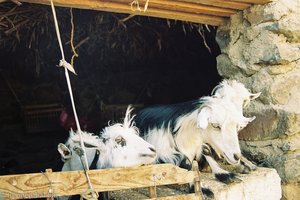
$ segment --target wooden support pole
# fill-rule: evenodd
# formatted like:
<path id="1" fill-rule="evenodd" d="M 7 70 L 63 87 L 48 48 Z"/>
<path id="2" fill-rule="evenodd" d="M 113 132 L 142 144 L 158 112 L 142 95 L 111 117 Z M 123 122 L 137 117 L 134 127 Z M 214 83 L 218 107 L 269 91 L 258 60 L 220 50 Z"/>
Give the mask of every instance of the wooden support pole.
<path id="1" fill-rule="evenodd" d="M 51 196 L 46 198 L 46 200 L 54 200 L 53 191 L 52 187 L 52 183 L 49 179 L 49 184 L 50 188 L 49 189 L 49 193 Z M 48 173 L 52 173 L 52 169 L 46 169 L 45 171 L 46 173 L 45 175 L 48 179 L 47 175 Z"/>
<path id="2" fill-rule="evenodd" d="M 154 185 L 153 187 L 149 187 L 150 196 L 152 199 L 156 199 L 157 197 L 157 193 L 156 188 Z"/>
<path id="3" fill-rule="evenodd" d="M 197 161 L 194 160 L 192 163 L 192 170 L 194 173 L 195 178 L 194 179 L 194 190 L 195 194 L 199 196 L 200 199 L 204 199 L 204 197 L 201 190 L 201 184 L 200 182 L 201 180 L 199 168 Z"/>

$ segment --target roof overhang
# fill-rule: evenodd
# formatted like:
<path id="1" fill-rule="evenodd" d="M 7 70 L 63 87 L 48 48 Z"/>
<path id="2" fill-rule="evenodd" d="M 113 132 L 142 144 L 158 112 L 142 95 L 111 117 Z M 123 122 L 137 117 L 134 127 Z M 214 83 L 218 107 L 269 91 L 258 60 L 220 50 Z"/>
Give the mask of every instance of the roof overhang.
<path id="1" fill-rule="evenodd" d="M 74 8 L 95 10 L 119 13 L 126 13 L 132 15 L 136 15 L 147 16 L 191 22 L 216 26 L 223 25 L 230 16 L 255 4 L 263 4 L 273 1 L 271 0 L 53 0 L 55 6 L 70 7 Z M 50 5 L 50 0 L 19 0 L 22 2 Z M 140 10 L 138 9 L 137 4 L 133 4 L 133 2 L 138 2 Z M 147 5 L 145 10 L 145 5 Z"/>

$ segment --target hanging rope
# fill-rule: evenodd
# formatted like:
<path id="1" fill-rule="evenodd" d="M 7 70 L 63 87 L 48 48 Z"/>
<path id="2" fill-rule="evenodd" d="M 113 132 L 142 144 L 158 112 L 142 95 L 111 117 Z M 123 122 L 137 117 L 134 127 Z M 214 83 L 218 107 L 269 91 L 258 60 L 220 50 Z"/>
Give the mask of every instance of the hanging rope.
<path id="1" fill-rule="evenodd" d="M 78 118 L 74 101 L 72 89 L 69 75 L 68 70 L 75 74 L 77 74 L 76 73 L 72 65 L 68 63 L 65 59 L 60 33 L 55 10 L 54 5 L 52 0 L 50 0 L 51 2 L 51 6 L 53 14 L 55 27 L 56 32 L 60 48 L 62 58 L 59 63 L 59 67 L 64 67 L 65 70 L 65 74 L 68 88 L 72 106 L 73 111 L 76 124 L 80 140 L 80 143 L 85 163 L 83 166 L 84 166 L 86 176 L 89 188 L 88 191 L 94 191 L 91 183 L 90 178 L 87 172 L 89 169 L 87 157 L 82 136 L 82 131 L 79 122 Z M 95 195 L 88 199 L 96 199 Z"/>
<path id="2" fill-rule="evenodd" d="M 77 57 L 78 57 L 78 55 L 76 51 L 76 47 L 75 49 L 73 40 L 74 36 L 74 28 L 73 15 L 72 8 L 70 8 L 71 24 L 71 37 L 70 41 L 72 50 L 73 51 L 73 55 L 71 59 L 71 65 L 74 69 L 74 58 Z"/>

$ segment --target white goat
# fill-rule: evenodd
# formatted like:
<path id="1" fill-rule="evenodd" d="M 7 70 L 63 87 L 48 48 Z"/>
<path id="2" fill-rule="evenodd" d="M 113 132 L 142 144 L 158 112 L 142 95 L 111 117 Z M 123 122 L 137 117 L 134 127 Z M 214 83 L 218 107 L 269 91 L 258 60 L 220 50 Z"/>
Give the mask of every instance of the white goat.
<path id="1" fill-rule="evenodd" d="M 98 136 L 85 132 L 82 133 L 82 137 L 84 142 L 88 163 L 91 168 L 103 169 L 104 168 L 127 167 L 153 163 L 156 157 L 156 151 L 153 145 L 150 144 L 140 137 L 138 129 L 133 125 L 132 118 L 130 115 L 132 109 L 128 106 L 123 124 L 115 124 L 104 128 L 100 136 Z M 80 155 L 80 144 L 79 135 L 71 130 L 69 138 L 65 144 L 60 143 L 58 146 L 58 150 L 62 157 L 64 164 L 62 171 L 80 170 L 84 169 Z"/>
<path id="2" fill-rule="evenodd" d="M 213 97 L 227 99 L 235 104 L 236 108 L 241 115 L 243 115 L 243 108 L 244 108 L 250 104 L 250 101 L 255 99 L 259 97 L 261 93 L 251 93 L 242 83 L 238 82 L 235 80 L 223 80 L 219 85 L 215 87 L 212 93 Z M 256 169 L 256 166 L 248 160 L 242 155 L 241 154 L 241 159 L 240 157 L 241 163 L 237 166 L 239 167 L 241 172 L 244 173 L 248 173 L 248 172 Z M 205 155 L 206 159 L 208 162 L 210 166 L 218 166 L 214 159 L 208 157 L 208 155 Z M 238 128 L 238 130 L 240 130 L 244 128 L 247 124 L 248 123 L 244 124 L 240 124 Z M 212 167 L 212 169 L 216 171 L 217 170 L 221 171 L 223 170 L 216 167 Z M 254 117 L 253 116 L 251 120 L 249 117 L 249 121 L 252 121 L 256 118 Z"/>
<path id="3" fill-rule="evenodd" d="M 161 162 L 172 163 L 190 169 L 192 160 L 199 158 L 202 152 L 203 145 L 206 143 L 213 147 L 219 156 L 223 156 L 230 164 L 238 164 L 241 156 L 241 153 L 238 138 L 238 131 L 239 127 L 247 125 L 253 119 L 244 117 L 236 108 L 236 106 L 233 102 L 226 98 L 203 97 L 197 100 L 176 104 L 155 106 L 146 108 L 142 110 L 137 114 L 136 121 L 137 126 L 140 130 L 146 140 L 155 146 L 158 156 L 155 162 Z M 234 175 L 224 170 L 222 172 L 219 168 L 213 172 L 218 179 L 224 182 L 230 182 Z"/>

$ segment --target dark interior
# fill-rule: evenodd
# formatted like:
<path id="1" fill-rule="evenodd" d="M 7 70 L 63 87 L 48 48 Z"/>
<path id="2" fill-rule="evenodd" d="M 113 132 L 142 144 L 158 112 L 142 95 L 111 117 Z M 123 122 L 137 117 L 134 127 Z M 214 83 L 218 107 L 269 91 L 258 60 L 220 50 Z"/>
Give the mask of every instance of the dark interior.
<path id="1" fill-rule="evenodd" d="M 156 104 L 169 104 L 191 100 L 209 94 L 221 79 L 216 68 L 216 57 L 220 52 L 215 40 L 216 27 L 209 27 L 177 21 L 144 17 L 135 17 L 125 20 L 128 15 L 85 10 L 79 10 L 73 9 L 74 21 L 74 46 L 78 45 L 77 52 L 79 56 L 73 60 L 77 75 L 70 74 L 73 92 L 82 129 L 97 133 L 106 125 L 108 120 L 115 121 L 121 121 L 121 113 L 128 104 L 139 105 L 139 107 Z M 1 61 L 0 68 L 0 165 L 1 175 L 8 174 L 39 172 L 49 168 L 55 171 L 61 170 L 62 162 L 56 149 L 59 142 L 64 142 L 68 136 L 68 129 L 75 126 L 72 120 L 72 111 L 63 68 L 57 67 L 61 56 L 53 25 L 52 14 L 47 6 L 26 5 L 17 10 L 28 9 L 33 9 L 26 23 L 15 30 L 11 29 L 12 24 L 7 23 L 5 27 L 1 25 L 0 57 Z M 57 7 L 57 11 L 67 62 L 72 56 L 70 44 L 70 9 Z M 0 5 L 0 11 L 4 13 L 9 11 L 14 5 L 6 3 Z M 67 122 L 62 123 L 62 113 L 69 117 Z M 16 18 L 10 20 L 15 23 Z"/>

